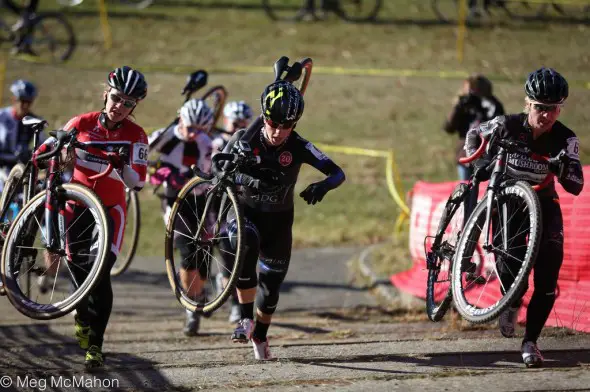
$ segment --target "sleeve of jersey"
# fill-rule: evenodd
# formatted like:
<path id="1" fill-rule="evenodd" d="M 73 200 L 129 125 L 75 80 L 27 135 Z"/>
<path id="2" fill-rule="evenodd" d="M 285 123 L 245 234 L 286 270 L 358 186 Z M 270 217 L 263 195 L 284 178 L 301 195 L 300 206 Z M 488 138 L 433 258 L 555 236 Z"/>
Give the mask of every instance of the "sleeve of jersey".
<path id="1" fill-rule="evenodd" d="M 129 153 L 129 164 L 124 166 L 121 172 L 121 178 L 127 187 L 136 191 L 140 191 L 144 187 L 145 183 L 147 168 L 147 158 L 149 150 L 147 137 L 142 129 L 138 138 L 132 143 L 130 152 Z"/>
<path id="2" fill-rule="evenodd" d="M 304 143 L 303 154 L 303 160 L 324 174 L 328 176 L 324 181 L 330 190 L 340 186 L 345 180 L 345 175 L 344 171 L 314 145 L 310 142 L 303 139 L 299 139 Z"/>
<path id="3" fill-rule="evenodd" d="M 162 145 L 168 140 L 164 140 L 166 131 L 167 131 L 173 128 L 162 128 L 153 132 L 149 135 L 148 140 L 149 150 L 159 152 Z"/>
<path id="4" fill-rule="evenodd" d="M 198 142 L 199 154 L 199 159 L 197 163 L 199 170 L 205 173 L 211 173 L 212 157 L 212 143 L 210 139 L 204 137 Z"/>
<path id="5" fill-rule="evenodd" d="M 579 195 L 583 189 L 584 183 L 583 171 L 579 156 L 579 141 L 577 137 L 573 136 L 566 139 L 566 145 L 565 149 L 567 155 L 570 160 L 563 176 L 559 180 L 560 183 L 567 192 L 575 195 Z"/>

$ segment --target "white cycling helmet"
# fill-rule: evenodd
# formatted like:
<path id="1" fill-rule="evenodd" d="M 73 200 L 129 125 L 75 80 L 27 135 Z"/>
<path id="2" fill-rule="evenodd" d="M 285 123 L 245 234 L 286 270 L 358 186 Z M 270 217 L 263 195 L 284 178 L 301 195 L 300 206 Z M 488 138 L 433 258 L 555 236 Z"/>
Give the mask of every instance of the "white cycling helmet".
<path id="1" fill-rule="evenodd" d="M 233 101 L 226 104 L 224 108 L 224 116 L 229 119 L 233 121 L 240 120 L 251 120 L 253 116 L 252 110 L 248 104 L 244 101 Z"/>
<path id="2" fill-rule="evenodd" d="M 185 126 L 195 126 L 200 128 L 209 129 L 212 127 L 214 120 L 214 113 L 204 101 L 200 99 L 191 99 L 183 105 L 180 111 L 180 116 Z"/>

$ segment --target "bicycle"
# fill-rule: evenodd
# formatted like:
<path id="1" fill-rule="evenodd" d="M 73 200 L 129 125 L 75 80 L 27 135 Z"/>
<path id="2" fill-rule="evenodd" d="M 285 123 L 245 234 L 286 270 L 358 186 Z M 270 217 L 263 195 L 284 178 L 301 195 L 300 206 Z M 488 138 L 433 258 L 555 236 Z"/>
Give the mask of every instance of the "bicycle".
<path id="1" fill-rule="evenodd" d="M 38 155 L 36 162 L 48 161 L 48 166 L 45 189 L 29 200 L 12 223 L 5 237 L 0 268 L 7 296 L 14 307 L 23 314 L 33 319 L 46 320 L 60 317 L 70 312 L 86 297 L 98 280 L 106 267 L 112 236 L 107 213 L 101 201 L 91 189 L 78 184 L 62 184 L 62 175 L 64 160 L 61 156 L 64 146 L 68 152 L 67 157 L 71 157 L 72 148 L 88 150 L 88 146 L 76 140 L 77 130 L 69 132 L 59 131 L 49 133 L 57 139 L 57 144 L 54 150 Z M 32 287 L 26 287 L 32 276 L 52 276 L 53 283 L 46 294 L 36 290 Z M 92 215 L 93 223 L 87 227 L 76 227 L 80 217 L 88 213 Z M 89 178 L 95 180 L 109 175 L 113 168 L 112 164 L 108 164 L 105 171 Z M 97 158 L 109 161 L 112 153 L 103 152 L 99 154 L 92 152 Z M 63 265 L 69 274 L 65 284 L 61 281 L 60 268 Z M 34 127 L 40 127 L 46 122 L 38 120 Z M 79 248 L 81 243 L 89 243 L 76 252 L 74 247 Z M 23 183 L 22 176 L 17 183 Z M 33 165 L 32 160 L 26 167 Z"/>
<path id="2" fill-rule="evenodd" d="M 172 290 L 180 303 L 189 311 L 209 314 L 222 306 L 232 292 L 241 270 L 244 242 L 243 238 L 244 226 L 241 207 L 238 200 L 238 182 L 236 175 L 242 167 L 259 164 L 263 158 L 253 155 L 248 143 L 254 132 L 262 126 L 262 115 L 251 123 L 242 138 L 237 144 L 238 148 L 235 152 L 226 153 L 222 152 L 213 156 L 214 175 L 201 172 L 193 165 L 194 177 L 181 189 L 174 204 L 166 227 L 165 242 L 165 256 L 167 273 Z M 216 273 L 225 269 L 225 264 L 213 254 L 214 247 L 230 255 L 233 259 L 233 268 L 227 283 L 222 290 L 207 290 L 217 295 L 198 302 L 188 295 L 189 290 L 182 287 L 178 272 L 183 260 L 176 260 L 174 245 L 174 235 L 183 235 L 192 240 L 197 248 L 195 254 L 199 254 L 206 260 L 208 273 L 207 280 L 211 288 L 215 288 Z M 275 81 L 282 79 L 293 83 L 301 79 L 300 90 L 304 94 L 311 75 L 312 60 L 307 58 L 288 66 L 288 57 L 282 57 L 274 64 Z M 236 218 L 236 230 L 230 234 L 237 240 L 235 253 L 221 250 L 220 242 L 229 238 L 225 225 L 225 219 L 229 215 Z M 205 195 L 205 204 L 201 212 L 193 209 L 190 205 L 196 205 L 197 193 Z M 184 211 L 188 211 L 193 214 L 192 219 L 196 219 L 196 228 L 189 227 L 188 218 L 183 217 Z M 191 236 L 175 231 L 177 221 L 187 228 Z M 212 273 L 211 268 L 213 262 L 218 270 Z"/>
<path id="3" fill-rule="evenodd" d="M 76 47 L 77 43 L 73 28 L 62 13 L 56 12 L 40 12 L 33 15 L 24 23 L 15 23 L 11 25 L 5 20 L 0 17 L 0 44 L 5 43 L 10 43 L 16 55 L 21 56 L 32 61 L 63 62 L 68 60 L 72 55 Z"/>
<path id="4" fill-rule="evenodd" d="M 299 21 L 310 18 L 313 20 L 324 20 L 330 11 L 342 19 L 351 22 L 369 22 L 375 20 L 382 5 L 382 0 L 321 0 L 320 10 L 316 10 L 315 0 L 262 0 L 262 4 L 265 11 L 270 18 L 274 20 L 291 21 Z"/>
<path id="5" fill-rule="evenodd" d="M 458 312 L 467 320 L 473 323 L 484 323 L 492 320 L 500 315 L 522 291 L 527 284 L 528 276 L 535 262 L 541 238 L 541 212 L 539 199 L 535 191 L 542 189 L 551 183 L 554 175 L 550 173 L 539 185 L 531 186 L 528 182 L 511 179 L 506 174 L 508 153 L 515 153 L 527 156 L 546 164 L 548 159 L 533 153 L 522 142 L 492 137 L 488 144 L 498 149 L 490 164 L 491 176 L 485 195 L 477 204 L 465 223 L 463 231 L 460 236 L 452 262 L 451 283 L 452 300 Z M 472 274 L 472 258 L 478 243 L 482 244 L 483 256 L 494 258 L 490 260 L 491 270 L 472 279 L 467 275 Z M 461 164 L 471 162 L 483 154 L 488 143 L 486 139 L 472 156 L 460 160 Z M 505 287 L 500 280 L 500 272 L 513 274 L 514 281 L 509 287 Z M 518 262 L 517 272 L 507 264 L 507 259 Z M 494 299 L 500 289 L 502 294 L 499 300 Z"/>

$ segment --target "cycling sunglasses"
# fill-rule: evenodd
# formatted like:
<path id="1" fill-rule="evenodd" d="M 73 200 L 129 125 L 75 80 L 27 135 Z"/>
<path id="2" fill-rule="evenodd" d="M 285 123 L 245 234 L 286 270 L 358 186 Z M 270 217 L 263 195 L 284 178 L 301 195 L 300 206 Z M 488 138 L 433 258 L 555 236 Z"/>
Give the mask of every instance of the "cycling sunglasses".
<path id="1" fill-rule="evenodd" d="M 137 101 L 129 99 L 125 99 L 118 95 L 113 93 L 109 95 L 112 102 L 114 103 L 118 103 L 122 102 L 122 103 L 125 108 L 133 108 L 137 105 Z"/>
<path id="2" fill-rule="evenodd" d="M 533 107 L 536 111 L 543 112 L 552 112 L 556 111 L 558 107 L 561 107 L 561 104 L 554 104 L 550 105 L 542 104 L 535 103 L 534 105 L 533 103 Z"/>
<path id="3" fill-rule="evenodd" d="M 265 121 L 271 128 L 276 129 L 288 129 L 293 127 L 296 125 L 297 121 L 287 121 L 282 123 L 278 123 L 273 121 L 269 119 L 265 119 Z"/>

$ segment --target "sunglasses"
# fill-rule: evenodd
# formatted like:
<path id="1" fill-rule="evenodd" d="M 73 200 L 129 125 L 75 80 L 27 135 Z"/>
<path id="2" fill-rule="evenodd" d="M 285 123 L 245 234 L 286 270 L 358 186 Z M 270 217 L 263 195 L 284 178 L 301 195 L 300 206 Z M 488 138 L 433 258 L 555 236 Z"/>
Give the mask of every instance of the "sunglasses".
<path id="1" fill-rule="evenodd" d="M 283 123 L 278 123 L 273 121 L 269 119 L 264 120 L 271 128 L 276 129 L 289 129 L 295 126 L 297 122 L 295 121 L 287 121 Z"/>
<path id="2" fill-rule="evenodd" d="M 542 112 L 553 112 L 557 110 L 557 108 L 561 106 L 560 104 L 549 105 L 541 104 L 533 104 L 533 108 L 537 111 Z"/>
<path id="3" fill-rule="evenodd" d="M 125 99 L 120 96 L 112 93 L 109 95 L 112 102 L 114 103 L 118 103 L 122 102 L 122 105 L 126 108 L 133 108 L 137 105 L 137 101 L 129 99 Z"/>

